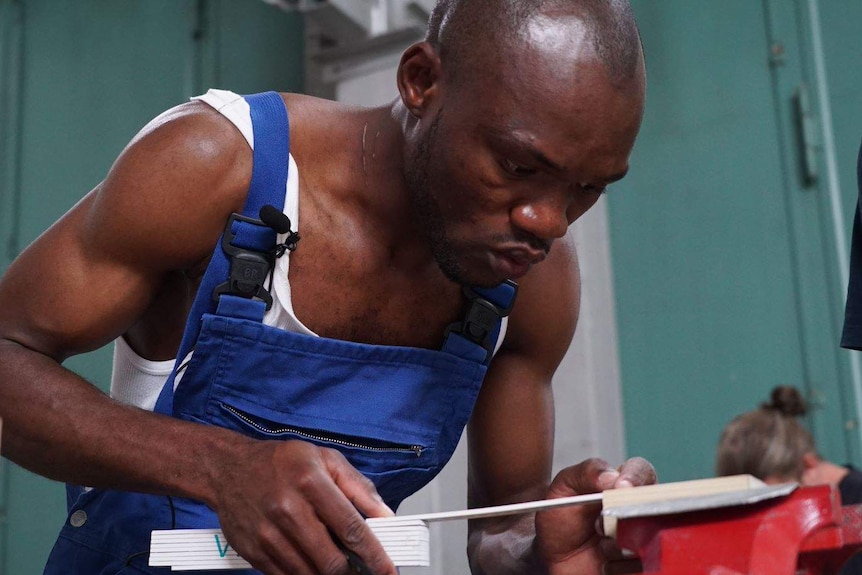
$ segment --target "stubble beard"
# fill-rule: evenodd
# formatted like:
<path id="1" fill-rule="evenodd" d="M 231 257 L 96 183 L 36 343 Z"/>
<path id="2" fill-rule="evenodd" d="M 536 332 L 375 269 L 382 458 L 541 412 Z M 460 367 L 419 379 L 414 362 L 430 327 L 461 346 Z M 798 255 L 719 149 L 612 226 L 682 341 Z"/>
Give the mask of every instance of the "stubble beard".
<path id="1" fill-rule="evenodd" d="M 446 222 L 438 201 L 431 192 L 430 166 L 438 129 L 442 114 L 442 108 L 433 120 L 427 132 L 418 143 L 417 150 L 406 170 L 406 178 L 412 214 L 420 229 L 427 240 L 433 256 L 439 268 L 447 279 L 460 285 L 471 285 L 470 281 L 447 234 Z"/>

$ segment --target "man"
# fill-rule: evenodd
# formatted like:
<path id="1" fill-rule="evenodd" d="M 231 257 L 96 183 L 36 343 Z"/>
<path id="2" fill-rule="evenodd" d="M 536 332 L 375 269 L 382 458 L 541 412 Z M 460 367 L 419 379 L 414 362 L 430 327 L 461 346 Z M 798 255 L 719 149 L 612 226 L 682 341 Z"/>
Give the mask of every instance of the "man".
<path id="1" fill-rule="evenodd" d="M 217 92 L 164 113 L 141 131 L 119 157 L 104 180 L 14 262 L 0 284 L 0 413 L 5 420 L 4 455 L 44 476 L 96 489 L 70 489 L 72 511 L 50 560 L 46 573 L 116 572 L 127 566 L 145 573 L 149 530 L 219 523 L 234 549 L 266 574 L 343 573 L 349 569 L 339 543 L 356 553 L 374 573 L 396 573 L 362 516 L 383 516 L 440 470 L 469 417 L 469 504 L 477 506 L 561 496 L 656 481 L 650 465 L 636 458 L 617 470 L 596 459 L 565 470 L 550 483 L 553 419 L 551 377 L 569 344 L 577 317 L 579 288 L 574 246 L 565 239 L 568 226 L 593 205 L 608 184 L 623 177 L 642 116 L 645 76 L 638 35 L 628 4 L 621 0 L 445 0 L 435 8 L 426 39 L 405 51 L 396 77 L 401 98 L 382 108 L 361 110 L 298 95 L 241 99 Z M 474 573 L 600 573 L 605 560 L 604 542 L 594 527 L 598 509 L 593 506 L 473 522 L 467 548 Z M 111 399 L 59 365 L 65 358 L 113 341 L 140 364 L 179 360 L 155 400 L 141 371 L 122 379 L 116 364 L 112 392 L 134 406 Z M 257 207 L 285 204 L 293 225 Z M 506 279 L 520 279 L 517 303 L 503 327 L 514 292 Z M 289 111 L 290 161 L 286 156 L 288 128 L 279 117 Z M 301 212 L 301 242 L 293 235 Z"/>

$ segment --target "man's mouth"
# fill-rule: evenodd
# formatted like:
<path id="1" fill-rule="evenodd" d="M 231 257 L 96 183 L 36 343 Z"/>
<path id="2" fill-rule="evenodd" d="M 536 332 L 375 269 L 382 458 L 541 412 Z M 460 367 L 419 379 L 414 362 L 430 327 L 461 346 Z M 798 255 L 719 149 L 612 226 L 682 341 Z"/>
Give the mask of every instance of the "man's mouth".
<path id="1" fill-rule="evenodd" d="M 499 273 L 507 278 L 514 279 L 522 276 L 526 274 L 532 266 L 542 261 L 546 258 L 547 252 L 527 247 L 519 247 L 502 250 L 496 250 L 491 252 L 492 258 L 492 267 Z"/>

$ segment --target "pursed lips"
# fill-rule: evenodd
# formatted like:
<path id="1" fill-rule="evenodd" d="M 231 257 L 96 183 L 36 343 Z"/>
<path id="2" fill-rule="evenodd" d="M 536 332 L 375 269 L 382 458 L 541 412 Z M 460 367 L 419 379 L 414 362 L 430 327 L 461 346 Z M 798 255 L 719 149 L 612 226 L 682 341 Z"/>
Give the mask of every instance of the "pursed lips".
<path id="1" fill-rule="evenodd" d="M 540 250 L 524 246 L 526 247 L 520 247 L 504 249 L 497 251 L 506 258 L 520 265 L 534 265 L 543 261 L 547 257 L 548 250 Z"/>
<path id="2" fill-rule="evenodd" d="M 500 249 L 490 252 L 494 267 L 499 274 L 510 279 L 516 279 L 526 274 L 534 264 L 538 263 L 544 260 L 546 256 L 546 252 L 528 247 L 510 247 L 507 249 Z"/>
<path id="3" fill-rule="evenodd" d="M 521 265 L 534 265 L 543 261 L 547 256 L 551 248 L 550 244 L 539 247 L 526 244 L 520 244 L 520 245 L 504 248 L 496 251 L 505 258 Z"/>

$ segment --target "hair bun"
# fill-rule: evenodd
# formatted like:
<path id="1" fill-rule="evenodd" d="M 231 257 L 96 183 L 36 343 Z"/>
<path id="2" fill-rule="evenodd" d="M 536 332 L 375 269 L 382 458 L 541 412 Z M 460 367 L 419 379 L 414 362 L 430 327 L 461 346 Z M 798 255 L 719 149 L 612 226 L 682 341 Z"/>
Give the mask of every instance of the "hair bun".
<path id="1" fill-rule="evenodd" d="M 779 412 L 783 415 L 792 417 L 805 415 L 807 411 L 807 405 L 800 392 L 795 387 L 785 385 L 783 386 L 776 386 L 771 393 L 771 402 L 763 404 L 762 408 L 775 410 Z"/>

